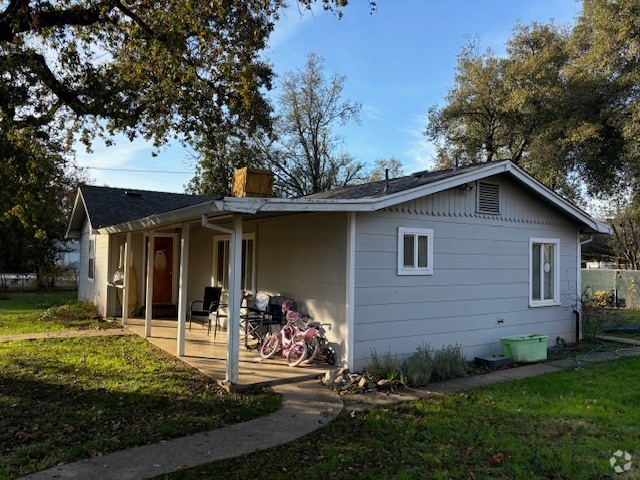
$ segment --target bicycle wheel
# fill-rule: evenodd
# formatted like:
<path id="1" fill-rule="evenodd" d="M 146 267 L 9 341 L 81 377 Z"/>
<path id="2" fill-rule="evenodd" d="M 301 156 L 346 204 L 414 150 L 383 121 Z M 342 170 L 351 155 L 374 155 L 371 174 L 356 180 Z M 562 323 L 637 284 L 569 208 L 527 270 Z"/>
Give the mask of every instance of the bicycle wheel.
<path id="1" fill-rule="evenodd" d="M 280 347 L 279 335 L 272 335 L 265 340 L 262 346 L 261 351 L 261 358 L 267 359 L 273 357 Z"/>
<path id="2" fill-rule="evenodd" d="M 306 339 L 306 345 L 308 352 L 308 356 L 305 362 L 310 362 L 314 360 L 317 356 L 320 350 L 321 350 L 319 338 L 315 335 Z"/>
<path id="3" fill-rule="evenodd" d="M 302 345 L 297 344 L 293 344 L 287 353 L 287 362 L 289 366 L 298 366 L 304 361 L 307 356 L 307 348 L 305 343 L 300 344 Z"/>

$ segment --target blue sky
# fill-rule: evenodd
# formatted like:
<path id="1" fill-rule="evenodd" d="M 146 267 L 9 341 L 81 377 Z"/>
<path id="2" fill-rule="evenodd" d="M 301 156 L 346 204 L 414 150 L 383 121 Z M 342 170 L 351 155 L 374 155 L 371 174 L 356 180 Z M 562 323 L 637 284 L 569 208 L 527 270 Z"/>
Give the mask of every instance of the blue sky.
<path id="1" fill-rule="evenodd" d="M 296 7 L 285 11 L 270 41 L 270 47 L 265 56 L 278 75 L 303 67 L 309 52 L 315 52 L 324 58 L 325 74 L 329 76 L 335 73 L 347 76 L 342 98 L 362 103 L 361 123 L 338 129 L 344 139 L 344 149 L 360 161 L 371 164 L 378 158 L 395 157 L 402 162 L 406 173 L 430 168 L 434 149 L 424 135 L 428 107 L 442 103 L 448 89 L 452 86 L 456 56 L 471 36 L 477 36 L 482 49 L 491 48 L 497 55 L 504 52 L 504 44 L 518 20 L 525 24 L 535 21 L 546 23 L 553 19 L 559 23 L 572 23 L 580 12 L 581 2 L 564 0 L 378 0 L 378 11 L 370 15 L 366 0 L 351 0 L 341 20 L 329 12 L 305 13 L 301 16 Z M 97 168 L 133 170 L 139 171 L 88 170 L 96 185 L 177 192 L 182 192 L 192 176 L 193 167 L 190 153 L 177 146 L 167 148 L 157 157 L 151 156 L 151 147 L 142 140 L 131 142 L 123 138 L 116 138 L 116 146 L 108 148 L 96 141 L 93 154 L 87 154 L 82 148 L 78 148 L 78 164 Z M 146 170 L 171 173 L 151 173 Z"/>

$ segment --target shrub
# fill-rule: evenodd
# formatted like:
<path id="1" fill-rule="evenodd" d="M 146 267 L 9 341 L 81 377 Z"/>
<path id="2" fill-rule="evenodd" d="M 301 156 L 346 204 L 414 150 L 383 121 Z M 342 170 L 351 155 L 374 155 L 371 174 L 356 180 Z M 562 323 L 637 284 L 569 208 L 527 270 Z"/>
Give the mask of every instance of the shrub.
<path id="1" fill-rule="evenodd" d="M 431 348 L 425 344 L 418 347 L 415 353 L 407 357 L 403 363 L 402 368 L 402 382 L 413 387 L 419 387 L 427 385 L 431 379 L 433 358 Z"/>
<path id="2" fill-rule="evenodd" d="M 385 355 L 378 355 L 376 351 L 372 349 L 371 354 L 371 360 L 365 364 L 364 371 L 366 377 L 373 382 L 385 379 L 396 381 L 401 381 L 401 362 L 397 355 L 392 355 L 389 350 Z"/>
<path id="3" fill-rule="evenodd" d="M 89 302 L 74 302 L 59 306 L 49 308 L 42 313 L 40 320 L 62 324 L 68 326 L 72 326 L 79 323 L 85 323 L 87 320 L 91 320 L 99 318 L 96 306 Z"/>
<path id="4" fill-rule="evenodd" d="M 594 292 L 589 301 L 593 306 L 599 307 L 603 308 L 612 307 L 614 303 L 614 298 L 613 293 L 601 290 L 597 290 L 599 291 Z"/>
<path id="5" fill-rule="evenodd" d="M 466 375 L 468 369 L 468 365 L 462 351 L 461 345 L 455 344 L 444 347 L 433 354 L 433 379 L 439 381 L 462 377 Z"/>
<path id="6" fill-rule="evenodd" d="M 580 319 L 582 335 L 583 339 L 588 342 L 593 343 L 601 340 L 604 330 L 611 323 L 611 311 L 607 308 L 612 300 L 612 295 L 604 291 L 597 291 L 590 297 L 585 295 L 581 300 L 581 315 Z"/>
<path id="7" fill-rule="evenodd" d="M 390 351 L 384 355 L 380 355 L 373 349 L 370 361 L 365 364 L 364 371 L 366 377 L 374 382 L 384 379 L 399 381 L 407 386 L 416 387 L 426 386 L 432 380 L 439 381 L 462 377 L 467 373 L 468 365 L 463 355 L 461 346 L 457 344 L 444 347 L 440 350 L 434 351 L 427 343 L 417 348 L 415 352 L 401 361 L 397 355 L 392 355 Z"/>

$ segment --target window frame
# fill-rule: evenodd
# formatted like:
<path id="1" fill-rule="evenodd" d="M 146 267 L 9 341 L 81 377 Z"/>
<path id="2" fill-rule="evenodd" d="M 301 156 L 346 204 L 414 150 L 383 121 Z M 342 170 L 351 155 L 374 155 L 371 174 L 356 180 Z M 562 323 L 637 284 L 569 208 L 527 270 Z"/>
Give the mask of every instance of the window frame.
<path id="1" fill-rule="evenodd" d="M 433 275 L 433 253 L 434 233 L 433 229 L 407 227 L 398 227 L 398 240 L 397 275 Z M 413 253 L 414 265 L 410 267 L 406 266 L 404 261 L 405 255 L 405 236 L 410 235 L 414 236 L 413 247 Z M 417 266 L 419 255 L 418 241 L 419 237 L 427 237 L 427 267 L 421 267 Z"/>
<path id="2" fill-rule="evenodd" d="M 87 267 L 87 279 L 91 282 L 95 282 L 96 258 L 96 242 L 95 235 L 90 234 L 88 238 L 88 244 Z"/>
<path id="3" fill-rule="evenodd" d="M 529 306 L 533 308 L 535 307 L 556 306 L 561 305 L 560 298 L 560 240 L 556 238 L 529 238 Z M 540 282 L 540 299 L 534 299 L 534 245 L 548 246 L 553 245 L 553 270 L 552 274 L 553 288 L 553 299 L 544 299 L 545 284 L 544 265 L 543 259 L 544 253 L 544 248 L 540 248 L 540 270 L 539 274 Z"/>
<path id="4" fill-rule="evenodd" d="M 223 287 L 223 291 L 228 292 L 229 270 L 229 253 L 230 235 L 215 235 L 213 245 L 213 266 L 212 285 Z M 241 289 L 249 293 L 255 293 L 256 289 L 256 281 L 257 277 L 256 272 L 256 252 L 257 246 L 255 233 L 243 233 L 242 244 L 242 265 L 241 269 L 245 270 L 247 264 L 245 254 L 247 251 L 248 241 L 252 242 L 251 254 L 252 258 L 251 267 L 251 289 L 246 289 L 246 281 L 247 277 L 245 271 L 241 272 Z M 227 269 L 222 264 L 222 279 L 218 278 L 219 274 L 220 262 L 219 255 L 221 243 L 227 247 L 223 247 L 223 263 L 226 263 Z"/>

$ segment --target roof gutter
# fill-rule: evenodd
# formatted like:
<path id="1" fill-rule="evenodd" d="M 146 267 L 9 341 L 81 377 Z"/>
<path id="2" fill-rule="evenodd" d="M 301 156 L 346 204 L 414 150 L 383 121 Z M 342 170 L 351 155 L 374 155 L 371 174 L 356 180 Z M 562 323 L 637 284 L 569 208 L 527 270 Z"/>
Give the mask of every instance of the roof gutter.
<path id="1" fill-rule="evenodd" d="M 109 234 L 147 230 L 173 223 L 183 223 L 186 221 L 198 219 L 202 215 L 217 211 L 217 200 L 212 200 L 200 204 L 175 210 L 161 214 L 149 216 L 142 219 L 102 228 L 98 229 L 98 233 Z"/>

